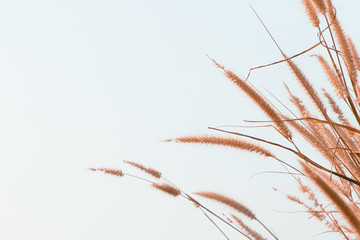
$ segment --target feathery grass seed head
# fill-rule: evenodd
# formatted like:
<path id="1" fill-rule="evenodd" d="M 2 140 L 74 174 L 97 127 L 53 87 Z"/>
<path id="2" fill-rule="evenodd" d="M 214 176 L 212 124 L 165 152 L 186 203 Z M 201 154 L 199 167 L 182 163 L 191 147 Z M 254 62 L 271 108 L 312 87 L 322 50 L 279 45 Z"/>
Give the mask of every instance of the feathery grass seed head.
<path id="1" fill-rule="evenodd" d="M 346 67 L 354 90 L 357 98 L 360 96 L 358 96 L 357 75 L 356 68 L 355 64 L 351 50 L 351 46 L 350 46 L 346 36 L 335 13 L 334 8 L 331 1 L 327 0 L 326 2 L 328 6 L 327 5 L 328 10 L 327 11 L 331 21 L 332 21 L 332 25 L 331 26 L 335 33 L 335 35 L 345 62 Z"/>
<path id="2" fill-rule="evenodd" d="M 226 77 L 232 81 L 235 84 L 256 103 L 265 114 L 273 121 L 275 125 L 278 129 L 286 138 L 291 139 L 292 137 L 291 131 L 289 129 L 283 121 L 281 121 L 280 115 L 276 112 L 266 100 L 252 87 L 235 74 L 232 71 L 228 70 L 224 70 L 225 72 Z"/>
<path id="3" fill-rule="evenodd" d="M 310 98 L 314 103 L 317 107 L 321 113 L 326 114 L 326 109 L 318 94 L 311 83 L 310 82 L 300 69 L 291 59 L 287 59 L 287 62 L 290 68 L 297 79 L 309 96 Z"/>
<path id="4" fill-rule="evenodd" d="M 197 192 L 193 194 L 195 194 L 209 199 L 211 199 L 220 202 L 226 205 L 231 207 L 239 212 L 243 214 L 251 219 L 256 219 L 256 218 L 253 212 L 245 206 L 237 201 L 233 199 L 218 193 L 210 192 Z"/>
<path id="5" fill-rule="evenodd" d="M 275 157 L 272 153 L 265 149 L 255 144 L 233 138 L 228 137 L 206 136 L 188 136 L 190 137 L 185 137 L 177 138 L 173 141 L 177 142 L 186 143 L 193 143 L 210 144 L 226 146 L 244 150 L 257 153 L 264 156 L 269 157 Z"/>
<path id="6" fill-rule="evenodd" d="M 312 2 L 315 6 L 318 12 L 319 11 L 321 14 L 325 14 L 326 12 L 326 6 L 324 0 L 311 0 Z"/>
<path id="7" fill-rule="evenodd" d="M 334 71 L 331 67 L 321 55 L 316 55 L 321 65 L 331 84 L 334 88 L 336 93 L 338 96 L 339 97 L 343 99 L 347 97 L 349 95 L 348 94 L 344 85 L 339 77 L 339 74 L 337 69 Z"/>
<path id="8" fill-rule="evenodd" d="M 175 187 L 169 184 L 165 183 L 153 183 L 151 186 L 162 191 L 171 195 L 175 197 L 180 195 L 181 193 L 181 191 Z"/>
<path id="9" fill-rule="evenodd" d="M 333 203 L 337 208 L 342 215 L 347 221 L 352 228 L 353 231 L 360 235 L 360 217 L 356 215 L 350 205 L 340 196 L 336 190 L 336 188 L 330 184 L 330 181 L 324 179 L 318 174 L 314 168 L 305 163 L 300 162 L 304 171 L 307 175 L 319 188 Z"/>
<path id="10" fill-rule="evenodd" d="M 239 226 L 243 229 L 252 237 L 256 240 L 266 240 L 266 238 L 263 238 L 259 233 L 252 229 L 244 223 L 241 219 L 236 216 L 232 214 L 231 215 L 231 216 Z"/>
<path id="11" fill-rule="evenodd" d="M 89 168 L 89 170 L 94 171 L 101 171 L 105 173 L 106 174 L 117 176 L 121 177 L 125 175 L 123 174 L 122 170 L 118 169 L 101 168 Z"/>
<path id="12" fill-rule="evenodd" d="M 129 161 L 124 161 L 124 163 L 126 163 L 145 172 L 151 175 L 156 178 L 161 178 L 161 172 L 152 168 L 146 167 L 141 164 Z"/>
<path id="13" fill-rule="evenodd" d="M 353 57 L 356 67 L 357 70 L 360 71 L 360 58 L 357 50 L 356 49 L 354 44 L 351 38 L 349 37 L 347 37 L 348 42 L 350 49 L 351 54 Z"/>
<path id="14" fill-rule="evenodd" d="M 305 7 L 307 13 L 311 22 L 314 27 L 319 27 L 319 18 L 318 18 L 316 10 L 313 5 L 311 1 L 312 0 L 302 0 L 303 4 Z"/>

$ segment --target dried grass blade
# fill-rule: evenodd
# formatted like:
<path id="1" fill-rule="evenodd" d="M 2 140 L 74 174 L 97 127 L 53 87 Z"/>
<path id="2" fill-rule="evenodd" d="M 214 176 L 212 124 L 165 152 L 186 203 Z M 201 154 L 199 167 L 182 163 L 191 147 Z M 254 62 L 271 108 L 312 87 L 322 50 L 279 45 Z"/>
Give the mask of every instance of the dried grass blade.
<path id="1" fill-rule="evenodd" d="M 283 59 L 275 62 L 263 65 L 251 68 L 249 70 L 247 77 L 245 79 L 246 82 L 250 76 L 251 72 L 254 70 L 255 70 L 266 67 L 274 65 L 288 61 L 286 60 L 288 59 Z M 303 51 L 288 58 L 289 59 L 292 59 L 297 57 L 315 48 L 324 42 L 320 42 Z"/>
<path id="2" fill-rule="evenodd" d="M 353 132 L 360 133 L 360 130 L 353 127 L 337 123 L 332 122 L 330 121 L 322 120 L 314 118 L 309 117 L 305 117 L 305 118 L 294 119 L 296 120 L 313 121 L 311 122 L 327 124 L 339 127 L 344 128 L 348 130 Z M 288 121 L 287 119 L 286 121 Z"/>

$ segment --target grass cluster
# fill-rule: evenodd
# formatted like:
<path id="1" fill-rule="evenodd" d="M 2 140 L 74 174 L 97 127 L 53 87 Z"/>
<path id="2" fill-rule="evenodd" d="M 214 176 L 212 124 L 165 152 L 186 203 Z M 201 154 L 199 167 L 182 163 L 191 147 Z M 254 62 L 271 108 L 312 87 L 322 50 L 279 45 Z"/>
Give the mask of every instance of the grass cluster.
<path id="1" fill-rule="evenodd" d="M 250 151 L 267 158 L 272 158 L 279 162 L 290 176 L 297 182 L 299 189 L 299 196 L 286 195 L 288 199 L 304 207 L 310 215 L 327 226 L 330 232 L 337 234 L 344 239 L 360 239 L 360 145 L 359 141 L 360 125 L 360 92 L 358 76 L 360 69 L 360 58 L 351 39 L 343 30 L 331 0 L 302 0 L 305 9 L 314 28 L 318 33 L 318 39 L 315 45 L 294 56 L 287 56 L 273 38 L 284 59 L 277 62 L 251 69 L 249 73 L 254 70 L 276 64 L 286 64 L 289 68 L 298 82 L 298 86 L 289 86 L 285 83 L 289 96 L 289 103 L 281 103 L 287 111 L 279 111 L 275 103 L 270 101 L 252 85 L 248 74 L 246 78 L 241 77 L 212 59 L 215 64 L 233 84 L 247 95 L 269 119 L 268 126 L 273 127 L 275 133 L 282 137 L 282 141 L 278 142 L 237 132 L 216 128 L 209 128 L 222 135 L 189 136 L 166 140 L 171 142 L 208 144 L 234 148 L 244 151 Z M 215 225 L 225 238 L 229 239 L 225 232 L 213 221 L 215 217 L 237 231 L 243 239 L 278 239 L 275 233 L 271 230 L 248 208 L 236 200 L 215 192 L 198 192 L 190 195 L 163 177 L 160 172 L 137 163 L 127 161 L 126 163 L 145 172 L 155 180 L 150 180 L 115 169 L 100 168 L 91 170 L 122 177 L 127 176 L 139 178 L 150 183 L 154 188 L 176 197 L 183 197 L 195 205 Z M 324 48 L 324 55 L 314 55 L 317 59 L 327 78 L 328 83 L 320 91 L 316 89 L 311 81 L 294 61 L 315 48 Z M 230 207 L 231 211 L 227 214 L 221 215 L 217 214 L 194 198 L 196 196 L 213 200 Z M 304 139 L 316 152 L 321 154 L 321 159 L 308 153 L 302 143 Z M 293 155 L 293 160 L 281 159 L 277 156 L 279 151 L 286 151 Z M 295 90 L 299 85 L 306 94 L 297 97 Z M 319 189 L 324 195 L 326 203 L 318 197 Z M 255 222 L 250 227 L 249 222 Z M 298 164 L 294 165 L 294 159 Z"/>

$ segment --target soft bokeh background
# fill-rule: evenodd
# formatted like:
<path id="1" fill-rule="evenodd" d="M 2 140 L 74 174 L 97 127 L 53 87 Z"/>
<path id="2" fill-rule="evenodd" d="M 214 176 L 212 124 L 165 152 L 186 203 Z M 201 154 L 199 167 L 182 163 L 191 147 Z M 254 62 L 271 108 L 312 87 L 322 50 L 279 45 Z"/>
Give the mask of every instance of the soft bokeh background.
<path id="1" fill-rule="evenodd" d="M 28 1 L 0 1 L 0 160 L 0 239 L 68 240 L 123 239 L 129 240 L 150 239 L 224 239 L 196 207 L 180 198 L 173 198 L 152 188 L 145 182 L 129 178 L 118 178 L 90 172 L 89 167 L 116 167 L 142 176 L 141 172 L 123 165 L 122 160 L 136 161 L 158 169 L 189 193 L 202 190 L 215 191 L 230 195 L 246 204 L 269 226 L 273 228 L 281 239 L 338 239 L 337 235 L 321 234 L 326 230 L 299 207 L 271 188 L 275 187 L 289 193 L 294 192 L 296 185 L 290 177 L 282 174 L 263 174 L 250 178 L 258 172 L 282 170 L 277 162 L 251 154 L 218 147 L 165 143 L 160 140 L 188 135 L 210 133 L 207 127 L 231 124 L 244 125 L 243 120 L 264 120 L 263 116 L 243 94 L 231 84 L 206 56 L 207 54 L 243 76 L 250 67 L 280 60 L 281 56 L 250 8 L 250 2 L 257 10 L 285 52 L 292 56 L 316 43 L 316 33 L 307 19 L 300 1 L 266 0 L 237 1 L 233 0 L 183 1 L 147 0 L 101 0 Z M 283 101 L 288 97 L 282 87 L 282 81 L 296 83 L 285 66 L 279 65 L 252 73 L 251 82 L 264 92 L 266 88 Z M 336 1 L 335 5 L 344 27 L 359 47 L 360 33 L 354 22 L 358 21 L 359 1 Z M 304 56 L 297 60 L 316 80 L 323 77 L 314 59 Z M 272 138 L 274 131 L 262 129 L 237 129 Z M 206 201 L 214 209 L 226 212 L 226 208 Z M 243 239 L 239 235 L 224 227 L 233 239 Z M 288 157 L 289 163 L 295 163 L 295 159 Z"/>

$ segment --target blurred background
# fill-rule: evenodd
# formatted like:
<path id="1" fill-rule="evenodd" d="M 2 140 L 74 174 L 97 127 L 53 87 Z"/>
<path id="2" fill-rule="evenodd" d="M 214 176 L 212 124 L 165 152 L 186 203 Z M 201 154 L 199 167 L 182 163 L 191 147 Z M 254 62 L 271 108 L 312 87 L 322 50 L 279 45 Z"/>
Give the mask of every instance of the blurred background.
<path id="1" fill-rule="evenodd" d="M 224 238 L 199 210 L 182 198 L 174 198 L 150 187 L 148 183 L 128 177 L 121 178 L 90 172 L 88 168 L 119 168 L 129 173 L 148 177 L 137 170 L 123 164 L 123 160 L 139 162 L 162 171 L 164 176 L 177 184 L 186 192 L 215 191 L 231 196 L 251 208 L 259 218 L 276 232 L 280 239 L 338 239 L 336 234 L 323 233 L 328 230 L 280 193 L 272 190 L 273 186 L 286 193 L 297 193 L 297 185 L 289 175 L 275 173 L 257 174 L 266 171 L 284 171 L 276 161 L 253 154 L 221 147 L 167 143 L 162 140 L 191 135 L 212 134 L 207 128 L 228 125 L 250 125 L 243 120 L 265 120 L 266 118 L 246 96 L 233 85 L 206 55 L 210 56 L 241 76 L 246 76 L 249 68 L 281 60 L 281 55 L 253 12 L 249 3 L 255 8 L 284 51 L 289 55 L 298 53 L 317 43 L 317 33 L 310 24 L 300 0 L 294 1 L 277 0 L 271 1 L 256 0 L 244 1 L 227 0 L 189 1 L 101 0 L 28 1 L 0 1 L 0 192 L 0 239 L 68 240 L 122 239 L 129 240 L 152 239 L 202 239 L 215 240 Z M 250 80 L 260 91 L 273 93 L 279 100 L 288 104 L 284 81 L 297 90 L 295 79 L 285 65 L 281 64 L 253 72 Z M 350 34 L 356 44 L 360 47 L 360 33 L 356 25 L 360 1 L 334 1 L 339 17 L 346 32 Z M 324 77 L 315 59 L 306 54 L 296 60 L 309 74 L 311 80 L 320 84 Z M 273 130 L 261 128 L 232 128 L 235 130 L 275 140 L 282 141 Z M 229 210 L 213 202 L 203 201 L 220 214 Z M 235 232 L 220 223 L 231 239 L 244 239 Z M 274 151 L 291 164 L 296 164 L 296 157 Z M 324 51 L 318 47 L 309 54 L 315 54 Z"/>

